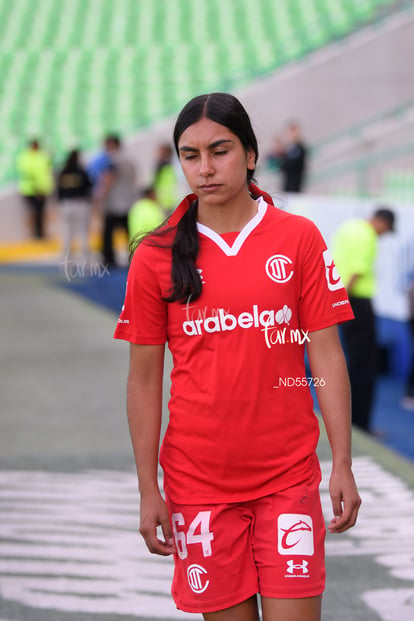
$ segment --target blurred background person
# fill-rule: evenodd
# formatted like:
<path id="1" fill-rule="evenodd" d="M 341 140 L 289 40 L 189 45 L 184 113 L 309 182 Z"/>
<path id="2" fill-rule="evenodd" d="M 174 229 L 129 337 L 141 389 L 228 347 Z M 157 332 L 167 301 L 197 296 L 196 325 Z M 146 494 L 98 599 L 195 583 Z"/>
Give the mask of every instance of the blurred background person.
<path id="1" fill-rule="evenodd" d="M 266 165 L 269 170 L 273 172 L 279 172 L 283 161 L 284 154 L 284 150 L 283 143 L 280 137 L 276 136 L 273 143 L 273 148 L 268 154 L 266 158 Z"/>
<path id="2" fill-rule="evenodd" d="M 405 393 L 400 405 L 405 409 L 412 410 L 414 411 L 414 272 L 410 278 L 408 289 L 408 296 L 409 316 L 408 318 L 410 334 L 410 341 L 411 349 L 409 370 L 405 389 Z"/>
<path id="3" fill-rule="evenodd" d="M 95 201 L 102 211 L 103 217 L 103 231 L 102 248 L 104 263 L 109 267 L 118 267 L 115 255 L 113 234 L 116 229 L 124 230 L 128 237 L 128 212 L 136 198 L 136 171 L 134 163 L 123 147 L 121 140 L 118 136 L 113 135 L 106 142 L 106 149 L 109 156 L 109 162 L 99 178 Z"/>
<path id="4" fill-rule="evenodd" d="M 133 204 L 128 213 L 128 225 L 129 239 L 132 240 L 138 235 L 147 233 L 159 226 L 164 219 L 164 212 L 158 204 L 156 200 L 154 187 L 150 186 L 143 190 L 141 198 Z"/>
<path id="5" fill-rule="evenodd" d="M 45 211 L 47 199 L 54 189 L 54 181 L 52 167 L 50 159 L 47 153 L 42 149 L 38 140 L 34 139 L 29 142 L 28 147 L 19 155 L 17 163 L 17 169 L 19 177 L 18 187 L 21 195 L 25 201 L 29 211 L 29 217 L 30 227 L 33 237 L 37 239 L 43 239 L 45 236 Z"/>
<path id="6" fill-rule="evenodd" d="M 80 153 L 78 149 L 74 149 L 69 153 L 62 169 L 57 178 L 57 193 L 61 208 L 62 232 L 62 249 L 65 260 L 69 257 L 75 240 L 79 245 L 80 258 L 87 260 L 89 253 L 89 240 L 91 209 L 91 196 L 92 182 L 80 160 Z"/>
<path id="7" fill-rule="evenodd" d="M 286 131 L 286 137 L 284 141 L 283 152 L 281 155 L 281 160 L 279 165 L 282 173 L 283 181 L 283 191 L 297 193 L 302 191 L 305 181 L 307 158 L 307 148 L 303 140 L 300 126 L 297 122 L 293 121 L 288 124 Z"/>
<path id="8" fill-rule="evenodd" d="M 173 162 L 173 150 L 170 143 L 163 143 L 159 145 L 158 150 L 153 182 L 154 189 L 157 202 L 165 212 L 167 216 L 175 207 L 177 203 L 178 189 L 178 183 L 176 171 Z"/>
<path id="9" fill-rule="evenodd" d="M 352 423 L 365 431 L 370 432 L 371 416 L 378 364 L 378 358 L 374 310 L 372 300 L 376 290 L 375 266 L 378 247 L 378 237 L 386 233 L 394 230 L 395 216 L 393 211 L 384 207 L 377 209 L 369 219 L 354 219 L 344 222 L 337 230 L 333 238 L 332 252 L 336 266 L 346 288 L 355 319 L 341 326 L 351 385 L 352 407 Z"/>
<path id="10" fill-rule="evenodd" d="M 100 179 L 105 170 L 107 170 L 111 162 L 110 154 L 113 149 L 116 148 L 117 136 L 113 134 L 108 134 L 105 138 L 101 150 L 92 157 L 87 166 L 87 172 L 92 182 L 94 190 L 98 188 Z"/>

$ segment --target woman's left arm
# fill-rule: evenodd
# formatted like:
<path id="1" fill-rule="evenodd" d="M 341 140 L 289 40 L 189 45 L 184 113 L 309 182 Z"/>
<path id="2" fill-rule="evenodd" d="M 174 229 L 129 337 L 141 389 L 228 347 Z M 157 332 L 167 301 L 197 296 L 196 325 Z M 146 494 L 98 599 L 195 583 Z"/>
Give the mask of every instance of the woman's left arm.
<path id="1" fill-rule="evenodd" d="M 310 340 L 307 344 L 308 356 L 319 405 L 326 429 L 331 448 L 333 461 L 329 487 L 334 517 L 329 524 L 329 530 L 333 533 L 340 533 L 355 525 L 361 502 L 352 471 L 351 444 L 351 411 L 350 388 L 346 363 L 339 337 L 337 326 L 332 326 L 321 330 L 310 333 Z"/>

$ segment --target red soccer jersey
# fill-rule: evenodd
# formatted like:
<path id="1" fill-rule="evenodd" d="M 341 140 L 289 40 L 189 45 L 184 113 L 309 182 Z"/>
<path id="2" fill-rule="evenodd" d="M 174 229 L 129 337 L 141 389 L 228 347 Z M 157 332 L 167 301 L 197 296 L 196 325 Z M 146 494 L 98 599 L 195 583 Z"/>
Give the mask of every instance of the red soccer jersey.
<path id="1" fill-rule="evenodd" d="M 309 219 L 287 213 L 267 204 L 261 197 L 258 201 L 258 213 L 241 232 L 221 235 L 202 225 L 198 225 L 200 246 L 197 264 L 203 283 L 202 294 L 197 301 L 166 303 L 161 298 L 168 296 L 171 285 L 171 250 L 142 243 L 136 251 L 130 267 L 125 303 L 114 336 L 139 344 L 161 344 L 167 342 L 173 357 L 172 385 L 169 406 L 170 418 L 160 457 L 165 476 L 165 490 L 176 503 L 189 504 L 235 502 L 261 497 L 298 483 L 306 477 L 314 459 L 319 432 L 304 362 L 305 346 L 312 332 L 352 318 L 353 314 L 345 291 L 320 232 Z"/>

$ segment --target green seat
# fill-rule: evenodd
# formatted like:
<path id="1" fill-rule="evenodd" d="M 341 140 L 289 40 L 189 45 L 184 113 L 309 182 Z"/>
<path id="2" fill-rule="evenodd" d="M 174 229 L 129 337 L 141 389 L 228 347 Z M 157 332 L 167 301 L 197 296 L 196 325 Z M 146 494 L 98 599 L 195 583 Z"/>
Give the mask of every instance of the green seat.
<path id="1" fill-rule="evenodd" d="M 0 128 L 0 160 L 10 156 L 11 144 L 18 151 L 34 133 L 50 144 L 54 157 L 61 158 L 67 143 L 76 136 L 83 145 L 98 146 L 106 131 L 132 132 L 176 112 L 189 97 L 204 92 L 235 89 L 255 78 L 275 70 L 287 62 L 300 60 L 309 52 L 347 34 L 375 17 L 377 9 L 392 6 L 393 0 L 246 0 L 52 0 L 0 0 L 0 70 L 4 86 L 0 93 L 0 103 L 4 121 Z M 4 180 L 5 171 L 11 167 L 0 168 L 0 185 Z"/>

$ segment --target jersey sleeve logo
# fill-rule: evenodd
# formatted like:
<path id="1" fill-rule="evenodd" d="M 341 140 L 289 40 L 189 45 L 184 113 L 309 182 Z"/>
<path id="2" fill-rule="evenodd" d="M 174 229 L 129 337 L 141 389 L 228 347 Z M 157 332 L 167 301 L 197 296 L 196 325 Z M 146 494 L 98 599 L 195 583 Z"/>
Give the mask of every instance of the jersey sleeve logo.
<path id="1" fill-rule="evenodd" d="M 344 288 L 344 286 L 333 260 L 328 249 L 327 249 L 322 253 L 325 266 L 325 273 L 328 289 L 331 291 L 335 291 Z"/>
<path id="2" fill-rule="evenodd" d="M 277 283 L 284 283 L 289 281 L 292 277 L 294 272 L 293 266 L 293 261 L 288 257 L 284 255 L 274 255 L 269 258 L 266 263 L 266 273 L 270 279 Z"/>

